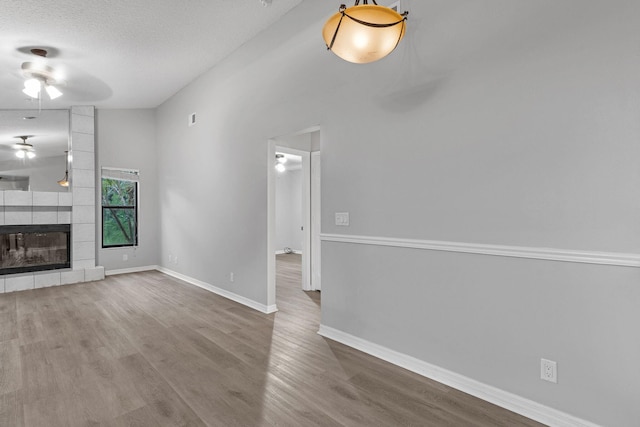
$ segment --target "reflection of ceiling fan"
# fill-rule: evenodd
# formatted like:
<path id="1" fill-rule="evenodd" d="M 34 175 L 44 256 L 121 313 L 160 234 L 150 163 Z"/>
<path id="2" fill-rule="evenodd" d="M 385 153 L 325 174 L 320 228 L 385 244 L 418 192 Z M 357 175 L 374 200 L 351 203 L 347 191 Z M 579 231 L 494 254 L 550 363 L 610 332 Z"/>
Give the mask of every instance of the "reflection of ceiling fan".
<path id="1" fill-rule="evenodd" d="M 16 138 L 22 139 L 22 142 L 18 142 L 14 144 L 13 148 L 17 150 L 15 153 L 16 157 L 24 159 L 25 157 L 31 159 L 35 157 L 35 150 L 32 144 L 27 143 L 27 139 L 33 137 L 33 135 L 23 135 L 21 136 L 17 136 Z"/>

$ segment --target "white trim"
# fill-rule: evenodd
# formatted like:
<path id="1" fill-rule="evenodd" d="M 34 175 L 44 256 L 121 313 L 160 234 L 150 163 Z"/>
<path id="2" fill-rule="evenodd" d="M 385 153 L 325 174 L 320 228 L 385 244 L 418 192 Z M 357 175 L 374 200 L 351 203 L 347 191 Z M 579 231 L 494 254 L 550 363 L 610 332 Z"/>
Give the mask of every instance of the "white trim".
<path id="1" fill-rule="evenodd" d="M 267 305 L 276 304 L 276 258 L 275 254 L 276 248 L 276 220 L 275 216 L 276 204 L 276 172 L 272 162 L 275 157 L 276 143 L 274 139 L 269 139 L 267 146 L 267 209 L 267 301 Z"/>
<path id="2" fill-rule="evenodd" d="M 193 285 L 209 291 L 226 298 L 249 307 L 266 314 L 270 314 L 278 311 L 277 307 L 275 304 L 267 306 L 245 297 L 215 286 L 210 284 L 174 271 L 158 265 L 157 270 L 163 273 L 181 280 Z"/>
<path id="3" fill-rule="evenodd" d="M 321 290 L 321 243 L 320 239 L 321 223 L 321 151 L 311 152 L 310 201 L 310 218 L 311 224 L 310 228 L 311 238 L 311 260 L 310 264 L 311 286 L 311 290 Z"/>
<path id="4" fill-rule="evenodd" d="M 498 256 L 581 263 L 631 267 L 640 267 L 640 254 L 570 250 L 547 248 L 482 244 L 440 241 L 394 238 L 335 234 L 321 234 L 321 241 L 407 248 L 467 253 Z"/>
<path id="5" fill-rule="evenodd" d="M 116 167 L 105 166 L 101 166 L 101 169 L 113 171 L 120 171 L 133 174 L 139 174 L 139 170 L 135 169 L 122 168 Z"/>
<path id="6" fill-rule="evenodd" d="M 346 333 L 321 324 L 318 334 L 324 337 L 341 343 L 383 360 L 471 395 L 539 422 L 552 426 L 561 427 L 599 427 L 598 425 L 506 391 L 491 386 L 437 366 Z"/>
<path id="7" fill-rule="evenodd" d="M 155 265 L 151 265 L 147 266 L 135 267 L 130 268 L 110 270 L 105 271 L 105 275 L 107 276 L 123 274 L 142 272 L 155 270 L 159 270 L 159 266 Z"/>
<path id="8" fill-rule="evenodd" d="M 174 271 L 158 265 L 146 266 L 105 271 L 105 275 L 109 276 L 113 275 L 133 273 L 156 270 L 163 273 L 176 278 L 193 285 L 209 291 L 226 298 L 244 305 L 261 312 L 268 314 L 274 313 L 279 310 L 275 304 L 267 306 L 256 302 L 252 300 L 229 291 L 225 290 Z"/>

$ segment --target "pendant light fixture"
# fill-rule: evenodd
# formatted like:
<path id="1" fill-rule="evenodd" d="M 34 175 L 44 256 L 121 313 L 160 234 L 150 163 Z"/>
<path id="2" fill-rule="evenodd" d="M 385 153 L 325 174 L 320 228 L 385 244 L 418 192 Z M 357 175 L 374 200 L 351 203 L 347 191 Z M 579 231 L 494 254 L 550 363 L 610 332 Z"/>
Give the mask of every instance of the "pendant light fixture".
<path id="1" fill-rule="evenodd" d="M 68 151 L 65 151 L 65 169 L 66 167 L 64 178 L 56 182 L 61 186 L 64 187 L 69 187 L 68 164 Z"/>
<path id="2" fill-rule="evenodd" d="M 27 139 L 33 136 L 29 135 L 24 135 L 16 137 L 22 139 L 22 142 L 17 142 L 19 143 L 14 144 L 14 148 L 18 151 L 15 152 L 16 157 L 23 159 L 27 158 L 30 159 L 34 158 L 36 156 L 35 151 L 32 144 L 27 143 Z"/>
<path id="3" fill-rule="evenodd" d="M 341 58 L 352 63 L 370 63 L 383 58 L 392 52 L 403 38 L 406 30 L 407 11 L 401 14 L 391 8 L 379 5 L 373 0 L 371 5 L 365 0 L 360 6 L 360 0 L 356 0 L 354 6 L 347 8 L 344 4 L 340 6 L 339 11 L 328 20 L 323 29 L 323 37 L 328 49 Z"/>

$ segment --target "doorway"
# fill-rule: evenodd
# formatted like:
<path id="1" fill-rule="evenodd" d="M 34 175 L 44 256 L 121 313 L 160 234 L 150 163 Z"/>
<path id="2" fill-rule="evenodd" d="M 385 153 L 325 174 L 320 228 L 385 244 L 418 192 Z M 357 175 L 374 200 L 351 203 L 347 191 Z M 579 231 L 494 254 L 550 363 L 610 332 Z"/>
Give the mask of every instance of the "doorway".
<path id="1" fill-rule="evenodd" d="M 267 298 L 269 307 L 276 309 L 276 280 L 277 266 L 286 265 L 288 269 L 300 267 L 298 289 L 306 291 L 321 291 L 320 259 L 320 132 L 319 127 L 313 127 L 294 134 L 269 139 L 268 150 L 268 290 Z M 276 264 L 276 256 L 280 257 Z"/>

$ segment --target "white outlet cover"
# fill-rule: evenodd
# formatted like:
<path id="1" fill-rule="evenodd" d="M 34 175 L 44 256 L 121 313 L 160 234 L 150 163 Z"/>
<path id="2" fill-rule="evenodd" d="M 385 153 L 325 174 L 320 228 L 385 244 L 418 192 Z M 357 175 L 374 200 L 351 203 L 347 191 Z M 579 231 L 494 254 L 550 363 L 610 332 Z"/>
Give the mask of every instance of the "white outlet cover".
<path id="1" fill-rule="evenodd" d="M 336 212 L 335 215 L 335 225 L 340 226 L 349 226 L 349 212 Z"/>
<path id="2" fill-rule="evenodd" d="M 541 379 L 554 383 L 557 383 L 557 362 L 545 359 L 541 359 Z"/>

